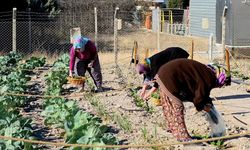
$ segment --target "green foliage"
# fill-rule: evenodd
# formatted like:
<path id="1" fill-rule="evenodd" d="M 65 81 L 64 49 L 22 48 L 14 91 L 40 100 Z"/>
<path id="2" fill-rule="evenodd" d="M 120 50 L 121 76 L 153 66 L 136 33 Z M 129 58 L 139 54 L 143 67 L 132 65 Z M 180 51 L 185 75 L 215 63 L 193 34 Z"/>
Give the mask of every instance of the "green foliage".
<path id="1" fill-rule="evenodd" d="M 151 96 L 152 97 L 158 99 L 160 99 L 160 94 L 158 89 L 157 91 L 152 93 Z"/>
<path id="2" fill-rule="evenodd" d="M 54 62 L 53 66 L 52 71 L 48 73 L 45 77 L 46 85 L 47 85 L 46 90 L 46 95 L 48 95 L 59 96 L 62 92 L 63 91 L 62 86 L 67 83 L 68 69 L 69 60 L 69 56 L 67 54 L 63 54 L 58 60 Z"/>
<path id="3" fill-rule="evenodd" d="M 88 144 L 96 144 L 101 145 L 110 144 L 108 145 L 118 144 L 118 142 L 116 138 L 109 133 L 107 133 L 108 129 L 108 127 L 104 125 L 101 125 L 101 120 L 97 117 L 91 115 L 87 113 L 80 110 L 80 111 L 77 112 L 73 118 L 71 118 L 65 122 L 64 127 L 66 132 L 65 137 L 67 143 L 71 143 Z M 86 148 L 69 148 L 72 149 L 77 149 L 81 150 Z M 102 149 L 107 149 L 105 148 L 99 148 Z"/>
<path id="4" fill-rule="evenodd" d="M 125 117 L 114 113 L 112 116 L 113 120 L 125 131 L 127 132 L 131 132 L 132 130 L 132 126 L 130 121 Z"/>
<path id="5" fill-rule="evenodd" d="M 60 56 L 58 60 L 54 62 L 53 67 L 54 68 L 56 69 L 61 68 L 68 68 L 69 64 L 69 55 L 68 54 L 64 54 Z"/>
<path id="6" fill-rule="evenodd" d="M 44 121 L 46 125 L 49 125 L 54 124 L 58 126 L 59 127 L 63 127 L 64 122 L 69 116 L 70 118 L 72 114 L 73 116 L 78 110 L 78 109 L 77 105 L 75 101 L 69 101 L 63 100 L 61 101 L 56 102 L 58 103 L 51 104 L 46 106 L 44 110 L 41 114 L 41 115 L 45 117 L 45 119 Z M 59 100 L 61 99 L 57 98 L 55 99 Z"/>
<path id="7" fill-rule="evenodd" d="M 31 126 L 32 122 L 30 119 L 26 118 L 22 118 L 22 116 L 18 114 L 12 113 L 8 113 L 8 115 L 6 115 L 0 116 L 0 135 L 3 135 L 7 137 L 12 137 L 30 139 L 34 139 L 33 135 L 33 131 Z M 20 141 L 4 140 L 0 140 L 0 149 L 8 149 L 23 150 L 21 149 L 30 150 L 36 148 L 29 143 L 25 143 Z"/>
<path id="8" fill-rule="evenodd" d="M 45 118 L 44 123 L 50 125 L 55 125 L 65 129 L 65 141 L 68 143 L 94 144 L 99 145 L 112 144 L 116 144 L 118 143 L 116 138 L 108 132 L 108 127 L 101 124 L 101 119 L 79 109 L 77 103 L 74 101 L 69 101 L 65 99 L 61 98 L 47 98 L 43 105 L 45 109 L 42 114 Z M 66 79 L 68 72 L 68 68 L 69 59 L 68 55 L 62 55 L 53 65 L 52 69 L 47 75 L 45 79 L 47 84 L 46 94 L 48 95 L 57 96 L 61 95 L 63 90 L 62 86 L 66 83 Z M 86 148 L 75 147 L 69 149 L 84 149 Z"/>
<path id="9" fill-rule="evenodd" d="M 19 70 L 14 70 L 11 72 L 8 73 L 10 74 L 0 76 L 0 84 L 1 82 L 0 90 L 0 94 L 4 96 L 0 97 L 0 102 L 2 102 L 5 106 L 9 108 L 10 107 L 21 106 L 25 103 L 26 97 L 16 96 L 7 95 L 7 93 L 10 93 L 21 94 L 25 92 L 27 87 L 26 84 L 31 78 L 29 76 L 25 75 L 23 71 Z"/>
<path id="10" fill-rule="evenodd" d="M 48 95 L 59 96 L 63 90 L 62 88 L 63 84 L 67 83 L 67 72 L 64 70 L 55 70 L 50 72 L 45 76 L 46 86 L 47 84 L 46 89 L 46 95 Z"/>
<path id="11" fill-rule="evenodd" d="M 179 1 L 181 0 L 169 0 L 168 3 L 168 7 L 171 8 L 178 8 L 179 6 Z"/>
<path id="12" fill-rule="evenodd" d="M 17 53 L 10 52 L 8 55 L 0 57 L 0 64 L 5 67 L 0 68 L 0 107 L 0 135 L 11 137 L 30 139 L 34 139 L 32 127 L 31 128 L 32 123 L 31 119 L 25 118 L 19 114 L 18 107 L 24 105 L 27 99 L 28 98 L 21 96 L 9 95 L 9 93 L 22 94 L 26 92 L 27 87 L 27 83 L 32 77 L 27 76 L 23 70 L 16 68 L 22 68 L 20 62 L 22 56 Z M 20 150 L 24 149 L 27 150 L 34 149 L 37 148 L 30 143 L 25 143 L 20 141 L 4 140 L 0 140 L 0 149 L 11 149 Z M 32 64 L 35 65 L 30 67 L 33 68 L 38 64 Z M 28 65 L 32 62 L 27 62 Z"/>
<path id="13" fill-rule="evenodd" d="M 45 65 L 46 61 L 46 58 L 44 57 L 31 57 L 31 58 L 25 61 L 26 62 L 18 66 L 22 69 L 33 69 L 37 67 L 41 67 Z"/>
<path id="14" fill-rule="evenodd" d="M 60 10 L 58 6 L 58 1 L 56 0 L 31 0 L 27 1 L 29 2 L 29 7 L 30 7 L 32 12 L 47 12 L 51 14 L 49 15 L 54 15 L 60 13 Z"/>
<path id="15" fill-rule="evenodd" d="M 144 101 L 144 100 L 139 97 L 137 93 L 138 93 L 138 90 L 136 89 L 130 89 L 131 95 L 134 99 L 135 105 L 138 107 L 142 108 L 148 112 L 151 113 L 153 113 L 154 109 L 153 107 L 148 106 L 148 103 Z"/>
<path id="16" fill-rule="evenodd" d="M 144 139 L 147 143 L 149 143 L 153 144 L 157 142 L 155 141 L 159 142 L 159 139 L 157 139 L 157 129 L 155 125 L 154 130 L 154 131 L 153 135 L 149 133 L 149 132 L 146 127 L 141 128 L 142 135 Z M 158 150 L 160 148 L 156 147 L 150 147 L 154 150 Z"/>
<path id="17" fill-rule="evenodd" d="M 231 71 L 231 75 L 233 75 L 235 77 L 241 78 L 242 80 L 246 80 L 250 79 L 250 77 L 245 75 L 244 74 L 239 72 L 240 71 Z"/>
<path id="18" fill-rule="evenodd" d="M 19 54 L 15 52 L 12 52 L 8 53 L 8 54 L 4 56 L 0 56 L 0 63 L 1 67 L 0 71 L 0 75 L 8 75 L 11 71 L 15 69 L 15 68 L 18 64 L 18 63 L 22 58 L 23 57 Z"/>
<path id="19" fill-rule="evenodd" d="M 221 148 L 226 147 L 225 142 L 224 144 L 224 140 L 214 140 L 216 141 L 211 141 L 207 143 L 210 144 L 219 148 L 219 149 L 223 149 Z M 210 136 L 206 135 L 204 136 L 200 135 L 196 135 L 193 137 L 196 137 L 198 139 L 207 139 L 212 138 Z"/>

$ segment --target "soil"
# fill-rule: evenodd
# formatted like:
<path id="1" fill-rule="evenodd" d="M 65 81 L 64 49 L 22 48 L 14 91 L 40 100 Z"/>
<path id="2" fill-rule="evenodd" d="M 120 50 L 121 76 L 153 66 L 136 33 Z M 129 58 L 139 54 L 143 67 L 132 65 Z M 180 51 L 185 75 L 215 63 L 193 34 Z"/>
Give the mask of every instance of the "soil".
<path id="1" fill-rule="evenodd" d="M 125 52 L 119 54 L 117 67 L 112 60 L 114 57 L 113 53 L 100 53 L 100 58 L 103 76 L 103 83 L 104 91 L 102 92 L 91 94 L 92 98 L 98 101 L 98 105 L 91 104 L 90 97 L 86 96 L 79 97 L 74 99 L 78 101 L 80 107 L 89 112 L 97 115 L 103 119 L 103 123 L 109 125 L 113 130 L 115 136 L 119 139 L 121 144 L 131 144 L 135 145 L 148 144 L 157 144 L 155 143 L 170 144 L 176 142 L 175 138 L 167 131 L 165 118 L 164 118 L 161 106 L 155 106 L 150 100 L 148 103 L 149 107 L 152 108 L 150 112 L 143 108 L 137 107 L 131 94 L 130 89 L 135 89 L 142 85 L 142 77 L 135 73 L 134 64 L 130 64 L 130 52 Z M 246 85 L 242 84 L 237 84 L 233 82 L 231 86 L 221 88 L 213 89 L 211 93 L 216 108 L 221 114 L 227 127 L 227 135 L 239 134 L 249 132 L 250 124 L 250 93 L 246 93 Z M 48 127 L 43 124 L 43 119 L 40 114 L 42 110 L 41 106 L 42 100 L 38 98 L 30 100 L 28 108 L 24 109 L 23 114 L 31 117 L 34 121 L 34 127 L 37 131 L 37 135 L 41 136 L 41 140 L 59 142 L 63 141 L 60 130 L 52 127 Z M 163 149 L 171 150 L 175 149 L 181 150 L 188 149 L 199 150 L 204 149 L 208 150 L 225 149 L 233 150 L 244 149 L 250 149 L 250 136 L 243 136 L 224 140 L 224 144 L 215 146 L 206 142 L 197 144 L 183 145 L 172 145 L 162 148 Z M 192 103 L 185 102 L 185 119 L 188 131 L 193 136 L 204 136 L 209 135 L 211 129 L 206 119 L 204 112 L 196 112 L 196 111 Z M 45 88 L 44 75 L 48 71 L 44 70 L 33 77 L 30 87 L 34 88 L 35 94 L 42 94 Z M 68 94 L 74 95 L 77 94 L 90 95 L 88 92 L 89 88 L 87 87 L 85 93 L 76 93 L 76 87 L 68 84 L 64 87 Z M 63 149 L 48 146 L 44 146 L 44 149 Z M 111 114 L 118 116 L 121 118 L 120 122 L 116 119 Z M 129 150 L 138 149 L 153 149 L 151 148 L 128 148 Z M 240 81 L 242 80 L 234 78 L 234 80 Z M 105 112 L 108 114 L 102 113 L 100 112 Z M 205 60 L 200 58 L 199 60 Z"/>

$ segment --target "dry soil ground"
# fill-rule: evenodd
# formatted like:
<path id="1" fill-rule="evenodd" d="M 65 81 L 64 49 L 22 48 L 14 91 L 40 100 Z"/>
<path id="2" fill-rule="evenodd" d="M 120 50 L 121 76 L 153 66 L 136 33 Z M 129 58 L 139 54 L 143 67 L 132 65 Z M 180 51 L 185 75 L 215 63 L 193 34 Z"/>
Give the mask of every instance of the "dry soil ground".
<path id="1" fill-rule="evenodd" d="M 161 106 L 154 106 L 149 100 L 149 106 L 153 108 L 152 114 L 146 111 L 146 110 L 136 106 L 133 98 L 129 89 L 141 86 L 142 81 L 142 77 L 135 73 L 134 64 L 130 65 L 130 52 L 120 52 L 118 56 L 118 65 L 119 69 L 117 70 L 114 61 L 114 53 L 100 53 L 100 59 L 102 67 L 104 92 L 92 94 L 84 93 L 87 95 L 76 99 L 82 108 L 101 117 L 105 123 L 111 126 L 114 131 L 115 135 L 121 142 L 121 144 L 152 144 L 156 143 L 169 144 L 176 142 L 172 135 L 167 132 L 165 119 L 164 119 Z M 227 136 L 236 134 L 249 132 L 250 124 L 250 94 L 245 91 L 246 86 L 243 84 L 232 83 L 232 85 L 218 89 L 214 89 L 211 93 L 211 97 L 214 98 L 214 102 L 215 106 L 222 115 L 227 127 Z M 196 136 L 202 136 L 209 135 L 211 129 L 206 119 L 204 112 L 197 113 L 191 103 L 186 102 L 185 105 L 186 112 L 185 117 L 187 128 L 191 135 Z M 250 136 L 245 136 L 225 140 L 220 148 L 233 150 L 246 149 L 250 149 Z M 51 141 L 51 140 L 57 142 L 63 140 L 57 136 L 61 132 L 54 129 L 47 129 L 42 125 L 42 121 L 38 114 L 41 110 L 40 108 L 36 108 L 31 112 L 30 116 L 38 115 L 33 118 L 37 118 L 37 124 L 44 128 L 42 132 L 45 139 Z M 177 149 L 181 150 L 185 149 L 202 150 L 200 149 L 211 150 L 217 149 L 220 147 L 205 143 L 200 144 L 181 145 L 170 145 L 161 149 Z M 40 93 L 45 86 L 42 74 L 39 77 L 39 83 Z M 242 71 L 249 74 L 249 65 L 246 65 L 248 61 L 244 60 L 241 64 L 245 66 Z M 197 55 L 195 59 L 207 64 L 207 60 Z M 38 101 L 34 101 L 35 105 L 40 105 Z M 71 85 L 66 85 L 65 88 L 70 88 Z M 131 149 L 140 149 L 138 148 L 128 148 Z M 149 148 L 139 148 L 142 149 L 151 149 Z M 73 91 L 72 95 L 77 93 Z M 50 149 L 52 147 L 46 147 Z"/>
<path id="2" fill-rule="evenodd" d="M 126 118 L 131 126 L 131 131 L 126 131 L 122 130 L 118 123 L 108 120 L 107 122 L 111 123 L 118 131 L 117 136 L 120 140 L 124 140 L 124 143 L 133 144 L 160 143 L 170 143 L 175 141 L 171 134 L 166 131 L 166 126 L 161 106 L 156 107 L 149 102 L 150 106 L 154 107 L 154 110 L 152 114 L 148 113 L 135 105 L 133 98 L 129 96 L 129 92 L 128 88 L 135 88 L 140 85 L 141 87 L 142 77 L 135 74 L 133 63 L 130 67 L 129 53 L 120 53 L 118 58 L 120 60 L 118 64 L 120 69 L 117 73 L 113 63 L 109 63 L 114 58 L 112 53 L 108 54 L 105 54 L 100 54 L 102 65 L 103 76 L 105 90 L 104 92 L 95 94 L 95 95 L 108 113 L 116 113 Z M 246 86 L 243 84 L 237 84 L 233 82 L 231 86 L 213 89 L 211 93 L 211 97 L 214 98 L 214 102 L 215 106 L 222 115 L 227 127 L 227 135 L 230 135 L 249 132 L 250 124 L 250 93 L 245 92 Z M 211 129 L 207 121 L 203 112 L 197 113 L 191 103 L 187 102 L 185 104 L 186 112 L 185 117 L 188 130 L 192 136 L 199 135 L 203 136 L 205 135 L 209 135 Z M 220 148 L 233 149 L 233 150 L 244 149 L 250 149 L 250 138 L 248 136 L 225 140 Z M 211 144 L 204 143 L 202 144 L 182 145 L 165 147 L 165 149 L 192 149 L 196 150 L 203 149 L 217 149 L 220 147 L 211 145 Z M 205 63 L 207 59 L 200 57 L 195 57 L 195 59 Z M 247 64 L 247 59 L 240 63 Z M 240 81 L 241 79 L 234 78 L 232 79 Z M 245 70 L 245 72 L 249 74 L 248 70 Z M 95 108 L 92 112 L 96 112 Z M 139 149 L 137 148 L 129 148 L 132 149 Z"/>

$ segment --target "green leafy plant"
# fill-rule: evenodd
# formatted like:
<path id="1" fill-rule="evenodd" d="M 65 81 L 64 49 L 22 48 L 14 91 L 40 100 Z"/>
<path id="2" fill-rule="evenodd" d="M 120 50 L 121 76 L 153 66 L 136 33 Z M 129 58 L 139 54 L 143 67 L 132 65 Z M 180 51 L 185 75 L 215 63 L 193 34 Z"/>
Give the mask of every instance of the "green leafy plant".
<path id="1" fill-rule="evenodd" d="M 64 103 L 57 103 L 51 104 L 45 107 L 44 111 L 40 114 L 45 117 L 45 119 L 44 121 L 46 125 L 50 125 L 53 124 L 58 126 L 59 127 L 63 127 L 64 121 L 69 117 L 73 117 L 70 115 L 73 115 L 79 110 L 75 101 L 66 101 L 65 99 Z"/>
<path id="2" fill-rule="evenodd" d="M 216 141 L 211 141 L 207 142 L 207 143 L 217 147 L 220 149 L 225 148 L 223 147 L 227 147 L 226 146 L 224 142 L 224 140 L 214 140 Z M 193 136 L 197 139 L 201 139 L 199 140 L 203 139 L 207 139 L 212 138 L 210 136 L 206 135 L 205 136 L 199 135 L 195 135 Z"/>
<path id="3" fill-rule="evenodd" d="M 155 91 L 157 92 L 153 92 L 151 95 L 151 97 L 158 99 L 160 99 L 160 95 L 159 91 Z"/>
<path id="4" fill-rule="evenodd" d="M 102 120 L 95 116 L 83 111 L 79 109 L 77 103 L 74 101 L 69 101 L 65 99 L 59 98 L 47 98 L 43 105 L 45 110 L 41 113 L 45 118 L 45 123 L 51 125 L 57 125 L 65 130 L 64 138 L 67 143 L 92 144 L 100 145 L 111 144 L 118 144 L 117 140 L 112 134 L 108 132 L 108 127 L 101 124 Z M 62 86 L 66 83 L 67 71 L 68 56 L 63 55 L 60 59 L 55 62 L 53 67 L 46 77 L 46 81 L 47 85 L 46 94 L 54 96 L 55 95 L 60 96 L 63 90 Z M 76 147 L 72 147 L 68 149 L 81 150 L 87 148 Z M 93 102 L 97 105 L 99 103 Z M 98 108 L 103 109 L 102 106 Z M 99 148 L 104 150 L 106 148 Z"/>
<path id="5" fill-rule="evenodd" d="M 115 113 L 112 115 L 113 120 L 117 123 L 118 123 L 118 124 L 124 131 L 131 132 L 132 131 L 132 127 L 131 123 L 126 117 L 119 115 Z"/>
<path id="6" fill-rule="evenodd" d="M 31 58 L 26 60 L 25 63 L 19 64 L 18 67 L 19 68 L 26 74 L 31 74 L 33 73 L 32 69 L 35 69 L 37 67 L 41 67 L 45 65 L 46 61 L 45 57 L 31 57 Z"/>
<path id="7" fill-rule="evenodd" d="M 5 115 L 3 118 L 1 115 L 0 120 L 0 135 L 3 135 L 8 137 L 12 137 L 30 139 L 35 139 L 33 135 L 33 131 L 31 126 L 32 122 L 31 120 L 27 118 L 23 118 L 21 115 L 12 113 L 7 116 Z M 25 143 L 21 141 L 4 140 L 0 140 L 0 149 L 12 149 L 19 150 L 23 149 L 30 150 L 36 148 L 30 143 Z"/>
<path id="8" fill-rule="evenodd" d="M 8 54 L 4 56 L 0 56 L 0 63 L 1 67 L 0 71 L 0 75 L 8 75 L 11 71 L 15 70 L 17 66 L 19 61 L 22 59 L 22 55 L 19 54 L 15 52 L 12 52 L 8 53 Z"/>
<path id="9" fill-rule="evenodd" d="M 149 143 L 153 144 L 154 143 L 157 141 L 159 141 L 157 138 L 157 129 L 155 125 L 154 130 L 154 131 L 153 135 L 149 134 L 148 130 L 146 130 L 148 129 L 144 127 L 142 128 L 141 129 L 142 135 L 146 142 Z M 152 149 L 156 150 L 159 148 L 155 147 L 152 147 Z"/>
<path id="10" fill-rule="evenodd" d="M 140 98 L 137 93 L 138 93 L 138 90 L 134 89 L 129 89 L 132 97 L 134 98 L 134 102 L 136 106 L 142 108 L 148 112 L 149 113 L 153 113 L 154 112 L 154 108 L 149 106 L 147 102 Z"/>
<path id="11" fill-rule="evenodd" d="M 88 144 L 95 144 L 102 145 L 109 144 L 113 145 L 114 144 L 118 144 L 118 142 L 116 138 L 109 133 L 108 132 L 108 127 L 104 125 L 101 125 L 101 121 L 100 118 L 94 116 L 80 110 L 72 117 L 67 119 L 64 124 L 65 134 L 65 138 L 67 143 L 71 143 Z M 85 148 L 69 148 L 72 149 L 77 149 L 81 150 Z M 107 149 L 105 148 L 99 148 L 105 150 Z"/>

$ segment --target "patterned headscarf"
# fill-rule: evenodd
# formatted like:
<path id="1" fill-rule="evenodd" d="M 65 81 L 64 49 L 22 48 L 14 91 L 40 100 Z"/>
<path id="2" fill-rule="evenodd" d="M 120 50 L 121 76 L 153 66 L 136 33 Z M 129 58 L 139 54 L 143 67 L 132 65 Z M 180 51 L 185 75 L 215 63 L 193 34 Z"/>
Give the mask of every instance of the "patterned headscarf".
<path id="1" fill-rule="evenodd" d="M 81 51 L 84 51 L 85 50 L 85 46 L 86 44 L 89 40 L 89 39 L 84 37 L 78 36 L 79 37 L 75 37 L 73 43 L 73 48 L 76 49 L 81 49 Z"/>
<path id="2" fill-rule="evenodd" d="M 142 62 L 144 63 L 141 63 L 137 64 L 137 68 L 136 66 L 137 71 L 139 74 L 143 74 L 149 72 L 150 70 L 150 64 L 148 63 L 150 63 L 148 59 L 146 59 Z"/>
<path id="3" fill-rule="evenodd" d="M 217 86 L 220 87 L 226 84 L 226 85 L 230 85 L 231 81 L 231 77 L 230 72 L 229 72 L 221 65 L 213 63 L 207 65 L 216 75 L 217 80 L 216 83 L 217 81 Z"/>

